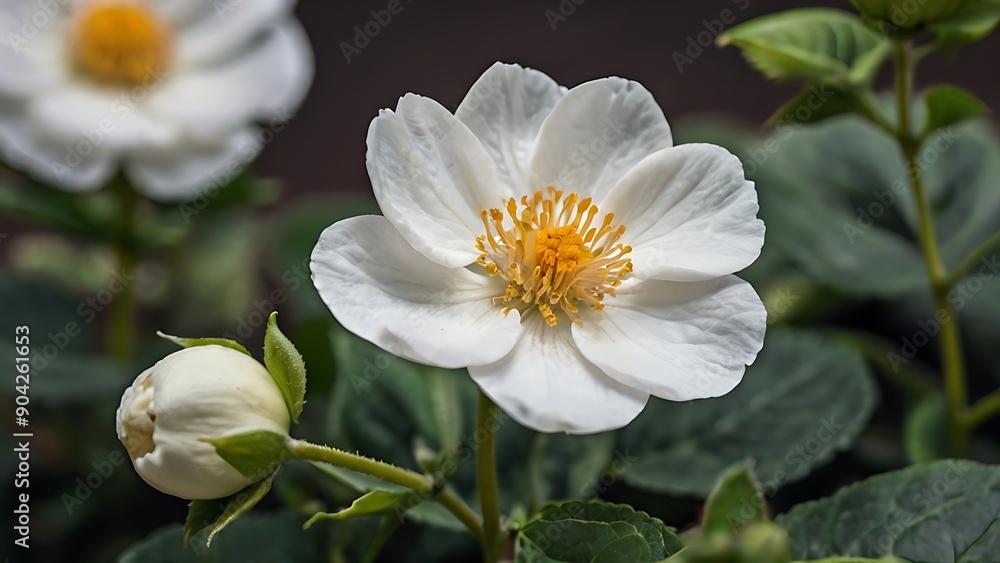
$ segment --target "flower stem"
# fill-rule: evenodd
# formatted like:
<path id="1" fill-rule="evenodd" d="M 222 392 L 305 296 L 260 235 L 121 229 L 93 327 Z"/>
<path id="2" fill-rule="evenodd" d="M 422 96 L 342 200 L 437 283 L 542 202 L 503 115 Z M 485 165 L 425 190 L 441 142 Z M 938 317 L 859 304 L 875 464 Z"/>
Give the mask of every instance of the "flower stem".
<path id="1" fill-rule="evenodd" d="M 108 329 L 108 345 L 113 356 L 123 362 L 128 362 L 132 356 L 134 345 L 136 306 L 136 296 L 132 283 L 124 283 L 111 308 Z M 134 229 L 137 200 L 137 195 L 124 178 L 119 175 L 112 183 L 112 190 L 118 193 L 121 203 L 121 216 L 117 234 L 114 241 L 114 249 L 117 259 L 117 265 L 122 276 L 134 276 L 139 262 L 135 252 Z"/>
<path id="2" fill-rule="evenodd" d="M 938 313 L 941 317 L 941 343 L 942 367 L 948 414 L 948 431 L 951 454 L 956 457 L 964 457 L 968 440 L 968 428 L 966 424 L 967 395 L 965 368 L 957 317 L 947 297 L 951 277 L 947 272 L 941 257 L 936 238 L 931 210 L 918 161 L 919 140 L 914 137 L 911 130 L 910 106 L 912 102 L 914 61 L 909 42 L 898 42 L 896 46 L 896 72 L 895 81 L 899 119 L 896 137 L 904 154 L 918 210 L 920 245 L 929 275 Z"/>
<path id="3" fill-rule="evenodd" d="M 498 563 L 504 545 L 500 527 L 500 497 L 495 458 L 495 433 L 498 414 L 498 407 L 480 389 L 477 416 L 476 440 L 478 444 L 476 451 L 477 479 L 480 492 L 483 517 L 483 547 L 485 563 Z"/>
<path id="4" fill-rule="evenodd" d="M 409 488 L 440 503 L 465 525 L 476 539 L 482 543 L 483 531 L 478 516 L 452 491 L 446 488 L 438 489 L 433 479 L 419 473 L 355 454 L 305 441 L 292 439 L 288 443 L 288 449 L 294 459 L 318 461 L 373 476 L 386 481 Z"/>

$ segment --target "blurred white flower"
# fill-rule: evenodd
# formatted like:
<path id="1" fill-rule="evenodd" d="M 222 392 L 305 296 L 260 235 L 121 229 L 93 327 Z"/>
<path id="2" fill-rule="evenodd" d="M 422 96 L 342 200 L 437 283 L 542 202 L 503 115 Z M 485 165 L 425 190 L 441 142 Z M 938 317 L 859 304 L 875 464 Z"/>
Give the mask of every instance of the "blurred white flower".
<path id="1" fill-rule="evenodd" d="M 262 149 L 257 122 L 284 123 L 297 108 L 313 77 L 312 51 L 303 30 L 292 14 L 295 0 L 260 0 L 237 2 L 198 0 L 6 0 L 0 4 L 0 157 L 42 180 L 67 190 L 97 190 L 121 168 L 136 187 L 153 198 L 178 200 L 193 197 L 211 184 L 225 184 Z"/>
<path id="2" fill-rule="evenodd" d="M 435 101 L 408 93 L 394 111 L 383 110 L 370 126 L 367 166 L 384 217 L 364 216 L 342 221 L 325 230 L 312 256 L 314 282 L 330 310 L 346 328 L 385 349 L 415 361 L 449 368 L 466 367 L 480 388 L 516 420 L 539 431 L 597 432 L 624 426 L 641 411 L 650 395 L 679 401 L 723 395 L 736 386 L 762 346 L 766 313 L 752 286 L 730 274 L 750 265 L 759 255 L 764 235 L 753 184 L 745 179 L 740 160 L 720 147 L 705 144 L 673 146 L 668 123 L 649 92 L 637 83 L 619 78 L 596 79 L 567 91 L 541 72 L 497 63 L 482 76 L 453 115 Z"/>
<path id="3" fill-rule="evenodd" d="M 287 435 L 290 425 L 290 417 L 281 392 L 269 373 L 261 364 L 246 354 L 222 346 L 210 345 L 189 348 L 173 353 L 142 373 L 124 393 L 116 418 L 117 435 L 127 450 L 137 472 L 148 484 L 163 492 L 186 499 L 215 499 L 234 494 L 250 484 L 249 480 L 218 455 L 214 446 L 203 441 L 256 431 L 267 431 Z"/>

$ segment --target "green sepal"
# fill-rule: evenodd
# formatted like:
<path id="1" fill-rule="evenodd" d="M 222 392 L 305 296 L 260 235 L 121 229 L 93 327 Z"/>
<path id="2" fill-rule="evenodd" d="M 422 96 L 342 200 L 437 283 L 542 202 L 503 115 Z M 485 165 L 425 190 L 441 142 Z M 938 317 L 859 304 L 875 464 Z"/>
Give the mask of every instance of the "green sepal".
<path id="1" fill-rule="evenodd" d="M 184 526 L 185 531 L 184 542 L 185 547 L 193 546 L 196 552 L 203 548 L 208 548 L 216 535 L 240 516 L 251 510 L 270 491 L 273 481 L 279 471 L 276 470 L 262 480 L 249 486 L 235 494 L 221 499 L 207 500 L 195 500 L 189 503 L 189 510 Z"/>
<path id="2" fill-rule="evenodd" d="M 285 400 L 292 422 L 296 424 L 303 407 L 306 388 L 306 371 L 303 359 L 293 344 L 280 330 L 277 325 L 277 312 L 273 312 L 269 319 L 265 336 L 264 361 L 269 372 L 278 386 Z"/>
<path id="3" fill-rule="evenodd" d="M 317 513 L 304 523 L 303 529 L 307 529 L 320 520 L 344 520 L 353 518 L 396 515 L 398 519 L 402 521 L 402 514 L 410 507 L 414 499 L 422 499 L 421 495 L 414 491 L 403 491 L 375 490 L 365 494 L 354 501 L 350 507 L 335 513 Z"/>
<path id="4" fill-rule="evenodd" d="M 218 455 L 243 475 L 252 481 L 259 480 L 272 473 L 284 462 L 293 458 L 288 448 L 288 436 L 268 431 L 255 431 L 247 433 L 216 439 L 205 439 L 204 441 L 213 445 Z"/>
<path id="5" fill-rule="evenodd" d="M 733 535 L 753 523 L 769 521 L 766 511 L 766 502 L 753 471 L 751 462 L 745 462 L 727 470 L 716 485 L 705 505 L 702 533 L 705 537 L 712 537 Z"/>
<path id="6" fill-rule="evenodd" d="M 950 86 L 939 86 L 927 92 L 924 97 L 924 103 L 927 113 L 926 123 L 920 138 L 925 139 L 936 130 L 959 124 L 964 121 L 982 116 L 990 112 L 985 103 L 973 95 L 958 88 Z"/>
<path id="7" fill-rule="evenodd" d="M 189 348 L 201 346 L 217 345 L 238 351 L 252 357 L 248 350 L 241 344 L 231 339 L 219 338 L 187 338 L 174 336 L 166 334 L 158 330 L 156 334 L 160 337 L 175 343 L 184 348 Z"/>

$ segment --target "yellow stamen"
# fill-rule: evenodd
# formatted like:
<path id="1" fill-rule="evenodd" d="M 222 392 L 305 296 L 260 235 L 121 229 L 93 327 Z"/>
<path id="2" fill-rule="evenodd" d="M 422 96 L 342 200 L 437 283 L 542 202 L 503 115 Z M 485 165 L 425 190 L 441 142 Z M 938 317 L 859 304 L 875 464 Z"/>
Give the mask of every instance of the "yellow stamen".
<path id="1" fill-rule="evenodd" d="M 71 30 L 71 58 L 78 68 L 91 78 L 106 84 L 129 86 L 138 85 L 162 72 L 164 66 L 168 64 L 171 50 L 171 30 L 153 9 L 140 0 L 92 0 L 78 9 Z"/>
<path id="2" fill-rule="evenodd" d="M 504 315 L 517 308 L 523 316 L 535 307 L 550 327 L 559 323 L 558 310 L 572 322 L 583 325 L 578 316 L 580 303 L 594 310 L 603 310 L 605 295 L 615 296 L 616 289 L 632 272 L 632 262 L 626 256 L 633 249 L 618 242 L 625 231 L 625 226 L 613 226 L 614 214 L 606 214 L 599 227 L 591 227 L 599 211 L 590 198 L 581 199 L 574 192 L 564 198 L 564 193 L 551 187 L 520 199 L 521 210 L 513 198 L 504 203 L 506 214 L 499 208 L 481 211 L 481 215 L 486 234 L 476 239 L 476 247 L 481 254 L 476 261 L 491 275 L 500 275 L 509 282 L 504 295 L 493 299 L 496 304 L 510 304 L 501 309 Z M 513 225 L 508 228 L 503 223 L 508 219 Z"/>

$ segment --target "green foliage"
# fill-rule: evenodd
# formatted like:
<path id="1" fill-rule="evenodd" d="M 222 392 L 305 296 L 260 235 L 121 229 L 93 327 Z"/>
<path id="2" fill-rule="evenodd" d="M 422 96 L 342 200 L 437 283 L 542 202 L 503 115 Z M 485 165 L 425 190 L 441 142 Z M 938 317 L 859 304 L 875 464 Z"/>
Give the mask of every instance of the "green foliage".
<path id="1" fill-rule="evenodd" d="M 906 451 L 911 462 L 916 463 L 929 462 L 947 457 L 947 410 L 945 398 L 940 392 L 926 395 L 908 414 L 904 428 L 904 436 Z"/>
<path id="2" fill-rule="evenodd" d="M 637 563 L 661 561 L 683 549 L 683 543 L 663 522 L 626 506 L 594 501 L 590 502 L 568 502 L 547 507 L 520 530 L 517 538 L 515 562 L 522 563 L 561 561 L 599 563 Z"/>
<path id="3" fill-rule="evenodd" d="M 766 502 L 752 469 L 751 463 L 738 465 L 726 471 L 716 485 L 706 502 L 702 527 L 702 535 L 707 537 L 732 535 L 749 524 L 767 521 Z"/>
<path id="4" fill-rule="evenodd" d="M 954 50 L 963 45 L 983 40 L 991 34 L 1000 23 L 1000 4 L 986 0 L 966 2 L 965 6 L 950 18 L 946 20 L 930 24 L 929 28 L 935 35 L 935 42 L 940 48 Z"/>
<path id="5" fill-rule="evenodd" d="M 822 8 L 802 8 L 764 16 L 737 26 L 722 34 L 718 40 L 720 46 L 732 44 L 740 48 L 750 63 L 767 76 L 779 79 L 799 78 L 848 89 L 869 84 L 890 51 L 890 44 L 876 33 L 867 28 L 859 18 L 846 12 Z"/>
<path id="6" fill-rule="evenodd" d="M 967 461 L 946 460 L 916 465 L 906 469 L 876 476 L 842 489 L 829 498 L 800 505 L 777 520 L 789 530 L 793 555 L 799 559 L 812 559 L 842 555 L 869 557 L 892 555 L 911 561 L 951 561 L 962 563 L 993 561 L 1000 548 L 1000 468 Z"/>
<path id="7" fill-rule="evenodd" d="M 880 23 L 881 29 L 906 28 L 912 28 L 931 23 L 946 21 L 953 17 L 964 5 L 974 3 L 967 0 L 922 0 L 918 1 L 898 0 L 851 0 L 852 4 L 865 16 Z"/>
<path id="8" fill-rule="evenodd" d="M 805 477 L 811 470 L 830 460 L 836 451 L 848 447 L 865 424 L 879 399 L 868 367 L 854 351 L 830 339 L 807 333 L 780 329 L 768 332 L 763 350 L 735 390 L 722 397 L 682 403 L 652 400 L 636 420 L 622 431 L 619 447 L 638 460 L 621 475 L 627 483 L 643 490 L 687 496 L 706 497 L 712 490 L 716 478 L 732 465 L 750 457 L 755 460 L 757 472 L 769 492 Z"/>
<path id="9" fill-rule="evenodd" d="M 939 86 L 925 93 L 924 100 L 927 116 L 921 137 L 926 138 L 936 130 L 959 124 L 966 120 L 976 118 L 988 113 L 988 109 L 984 103 L 974 96 L 960 89 L 950 86 Z"/>
<path id="10" fill-rule="evenodd" d="M 296 424 L 303 408 L 306 389 L 306 371 L 304 361 L 292 342 L 281 332 L 277 325 L 277 313 L 273 312 L 270 316 L 265 336 L 264 357 L 265 365 L 277 384 L 285 400 L 292 422 Z"/>
<path id="11" fill-rule="evenodd" d="M 320 531 L 302 531 L 301 523 L 303 516 L 291 513 L 252 514 L 235 522 L 227 533 L 219 536 L 209 549 L 198 544 L 191 544 L 190 548 L 183 547 L 184 529 L 179 525 L 168 526 L 152 533 L 148 538 L 128 548 L 118 559 L 118 563 L 241 563 L 263 561 L 278 563 L 320 563 L 328 560 L 323 557 L 325 541 Z"/>
<path id="12" fill-rule="evenodd" d="M 216 535 L 229 526 L 259 503 L 270 490 L 278 471 L 276 470 L 264 479 L 247 487 L 238 493 L 222 499 L 204 500 L 195 500 L 190 503 L 187 517 L 183 529 L 182 539 L 184 547 L 192 546 L 194 551 L 199 552 L 211 547 Z M 175 552 L 182 542 L 174 540 L 177 546 L 169 548 L 167 552 Z M 153 545 L 159 545 L 159 542 L 150 541 Z"/>
<path id="13" fill-rule="evenodd" d="M 306 530 L 319 520 L 341 520 L 355 518 L 387 515 L 396 517 L 401 516 L 402 512 L 408 505 L 410 498 L 415 496 L 414 491 L 386 490 L 373 490 L 356 499 L 349 507 L 335 513 L 317 513 L 303 525 Z"/>

